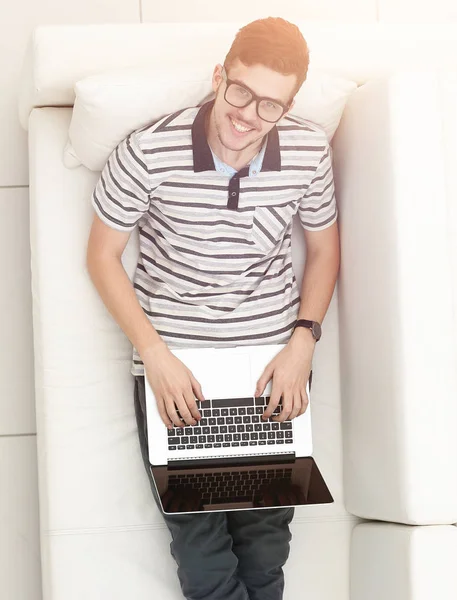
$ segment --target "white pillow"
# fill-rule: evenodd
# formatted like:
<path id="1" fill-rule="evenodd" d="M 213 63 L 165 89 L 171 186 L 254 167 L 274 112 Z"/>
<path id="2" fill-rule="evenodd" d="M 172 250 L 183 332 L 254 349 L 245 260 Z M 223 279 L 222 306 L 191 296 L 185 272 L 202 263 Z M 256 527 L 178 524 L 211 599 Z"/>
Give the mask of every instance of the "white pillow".
<path id="1" fill-rule="evenodd" d="M 115 147 L 131 132 L 157 120 L 163 116 L 181 109 L 200 104 L 212 94 L 211 84 L 212 70 L 200 69 L 159 70 L 150 68 L 129 68 L 104 73 L 78 81 L 75 86 L 75 101 L 69 131 L 69 140 L 64 151 L 64 164 L 70 168 L 82 165 L 97 172 L 102 169 Z M 330 141 L 339 123 L 349 94 L 357 87 L 356 83 L 347 79 L 322 72 L 310 70 L 306 80 L 297 96 L 292 113 L 318 124 L 324 128 Z"/>

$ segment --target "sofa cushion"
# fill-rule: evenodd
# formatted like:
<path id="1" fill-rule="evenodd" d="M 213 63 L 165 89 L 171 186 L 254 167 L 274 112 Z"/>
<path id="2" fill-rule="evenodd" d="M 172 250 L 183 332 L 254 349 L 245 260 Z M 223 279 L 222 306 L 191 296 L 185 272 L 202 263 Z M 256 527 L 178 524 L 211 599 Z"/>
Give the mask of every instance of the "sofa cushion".
<path id="1" fill-rule="evenodd" d="M 101 170 L 116 146 L 131 132 L 157 120 L 166 115 L 191 106 L 196 106 L 212 95 L 211 80 L 212 64 L 204 68 L 155 69 L 149 68 L 116 70 L 89 77 L 77 82 L 75 86 L 75 102 L 69 130 L 69 140 L 64 153 L 64 162 L 67 167 L 75 167 L 82 164 L 92 170 Z M 322 126 L 330 141 L 338 125 L 349 94 L 357 87 L 356 82 L 323 72 L 310 70 L 307 79 L 298 93 L 291 113 Z"/>

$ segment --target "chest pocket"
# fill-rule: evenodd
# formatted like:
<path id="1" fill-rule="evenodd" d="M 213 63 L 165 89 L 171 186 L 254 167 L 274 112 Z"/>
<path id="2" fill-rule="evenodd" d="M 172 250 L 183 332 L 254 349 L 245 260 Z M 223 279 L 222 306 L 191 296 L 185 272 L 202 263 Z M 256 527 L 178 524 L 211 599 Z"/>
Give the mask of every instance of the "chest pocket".
<path id="1" fill-rule="evenodd" d="M 283 206 L 257 206 L 254 211 L 252 231 L 252 240 L 256 246 L 264 252 L 267 253 L 280 244 L 285 234 L 291 227 L 293 217 L 298 209 L 298 202 L 293 201 Z"/>

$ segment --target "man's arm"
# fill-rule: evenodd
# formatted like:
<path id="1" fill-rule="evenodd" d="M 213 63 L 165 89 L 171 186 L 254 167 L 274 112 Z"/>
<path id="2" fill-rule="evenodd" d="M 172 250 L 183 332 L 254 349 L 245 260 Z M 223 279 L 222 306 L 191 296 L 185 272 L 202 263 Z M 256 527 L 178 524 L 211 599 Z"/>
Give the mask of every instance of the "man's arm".
<path id="1" fill-rule="evenodd" d="M 322 323 L 328 309 L 336 283 L 340 264 L 340 247 L 338 225 L 336 221 L 333 225 L 321 231 L 314 232 L 305 230 L 305 237 L 307 252 L 301 292 L 301 298 L 298 319 L 307 319 Z M 309 329 L 301 327 L 296 329 L 292 335 L 291 340 L 314 340 Z"/>
<path id="2" fill-rule="evenodd" d="M 168 347 L 149 321 L 137 298 L 132 284 L 121 262 L 121 257 L 131 233 L 115 230 L 104 223 L 95 214 L 90 234 L 87 251 L 87 267 L 92 280 L 102 300 L 111 314 L 138 351 L 144 363 L 146 374 L 156 397 L 159 412 L 165 424 L 171 429 L 173 423 L 179 427 L 182 423 L 177 414 L 177 406 L 186 424 L 195 425 L 201 416 L 196 405 L 194 393 L 200 400 L 204 399 L 200 385 L 195 379 L 189 369 L 171 353 Z"/>
<path id="3" fill-rule="evenodd" d="M 287 419 L 292 419 L 304 413 L 309 403 L 306 392 L 306 385 L 309 378 L 315 345 L 315 341 L 309 329 L 300 327 L 293 332 L 285 348 L 279 352 L 267 366 L 257 384 L 255 396 L 262 394 L 268 381 L 273 377 L 272 389 L 268 406 L 262 418 L 270 418 L 282 395 L 282 411 L 274 420 L 282 422 Z M 326 229 L 315 232 L 305 230 L 307 253 L 301 292 L 301 299 L 298 318 L 318 321 L 322 323 L 331 300 L 338 274 L 340 261 L 340 250 L 338 226 L 336 222 Z"/>
<path id="4" fill-rule="evenodd" d="M 89 238 L 87 250 L 87 267 L 92 280 L 98 292 L 106 307 L 132 343 L 141 355 L 157 344 L 164 343 L 146 316 L 139 303 L 132 284 L 121 262 L 121 258 L 130 236 L 130 232 L 117 231 L 104 224 L 96 214 L 94 218 Z"/>

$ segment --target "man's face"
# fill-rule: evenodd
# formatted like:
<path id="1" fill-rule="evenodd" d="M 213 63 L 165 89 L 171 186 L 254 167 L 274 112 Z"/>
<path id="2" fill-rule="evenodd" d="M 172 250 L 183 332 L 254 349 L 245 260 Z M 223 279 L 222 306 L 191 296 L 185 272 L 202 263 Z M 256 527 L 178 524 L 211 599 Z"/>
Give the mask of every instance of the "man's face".
<path id="1" fill-rule="evenodd" d="M 218 65 L 215 69 L 212 83 L 216 96 L 212 117 L 219 140 L 224 147 L 232 151 L 241 151 L 252 145 L 258 143 L 276 124 L 264 121 L 257 114 L 255 101 L 243 108 L 234 107 L 225 101 L 224 96 L 227 84 L 222 75 L 222 66 Z M 240 85 L 245 86 L 257 95 L 275 100 L 286 106 L 290 104 L 297 81 L 296 75 L 284 75 L 259 64 L 248 67 L 238 60 L 228 69 L 227 77 Z"/>

